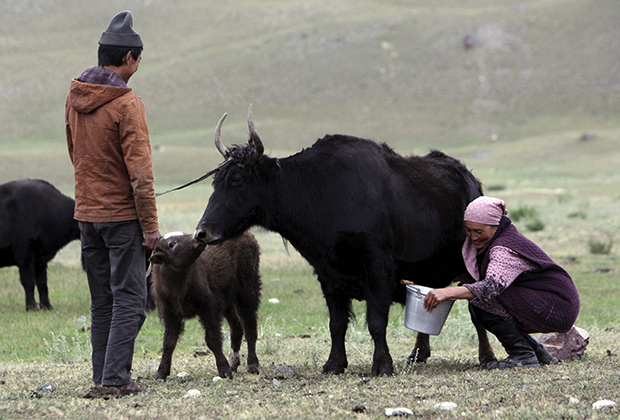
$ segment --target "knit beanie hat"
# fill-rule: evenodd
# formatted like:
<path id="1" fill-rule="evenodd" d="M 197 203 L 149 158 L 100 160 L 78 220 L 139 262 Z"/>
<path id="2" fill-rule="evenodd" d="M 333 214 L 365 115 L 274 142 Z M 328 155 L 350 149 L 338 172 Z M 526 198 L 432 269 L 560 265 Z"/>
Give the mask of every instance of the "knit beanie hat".
<path id="1" fill-rule="evenodd" d="M 131 11 L 121 11 L 112 18 L 106 31 L 102 33 L 99 43 L 101 45 L 109 45 L 125 47 L 143 47 L 143 43 L 141 37 L 133 28 L 133 19 Z"/>

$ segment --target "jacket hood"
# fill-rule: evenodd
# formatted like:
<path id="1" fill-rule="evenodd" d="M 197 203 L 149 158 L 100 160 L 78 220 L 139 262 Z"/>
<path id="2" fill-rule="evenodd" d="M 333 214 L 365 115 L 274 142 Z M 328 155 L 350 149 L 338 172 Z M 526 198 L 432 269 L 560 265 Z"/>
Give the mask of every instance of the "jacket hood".
<path id="1" fill-rule="evenodd" d="M 81 82 L 74 78 L 71 83 L 71 87 L 69 93 L 69 105 L 79 113 L 89 113 L 117 98 L 133 90 L 128 87 L 119 87 L 87 83 Z"/>

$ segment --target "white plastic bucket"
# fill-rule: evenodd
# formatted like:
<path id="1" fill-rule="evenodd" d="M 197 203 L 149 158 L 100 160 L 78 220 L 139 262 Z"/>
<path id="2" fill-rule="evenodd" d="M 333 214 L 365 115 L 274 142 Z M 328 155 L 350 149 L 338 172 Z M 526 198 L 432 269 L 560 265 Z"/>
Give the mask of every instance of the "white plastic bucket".
<path id="1" fill-rule="evenodd" d="M 453 305 L 454 299 L 447 300 L 441 303 L 435 308 L 431 312 L 427 312 L 424 306 L 424 300 L 427 294 L 434 289 L 417 285 L 407 285 L 407 292 L 405 316 L 405 326 L 415 331 L 431 335 L 439 335 Z"/>

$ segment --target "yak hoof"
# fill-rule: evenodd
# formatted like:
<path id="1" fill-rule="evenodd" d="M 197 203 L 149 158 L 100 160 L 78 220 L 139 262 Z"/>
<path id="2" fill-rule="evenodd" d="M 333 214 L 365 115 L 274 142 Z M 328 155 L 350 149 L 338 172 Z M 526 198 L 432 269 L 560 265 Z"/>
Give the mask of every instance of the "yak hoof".
<path id="1" fill-rule="evenodd" d="M 37 303 L 35 302 L 31 302 L 26 304 L 26 311 L 39 311 L 39 307 Z"/>
<path id="2" fill-rule="evenodd" d="M 382 376 L 384 375 L 389 376 L 393 375 L 394 370 L 392 364 L 384 363 L 373 363 L 372 370 L 372 375 L 375 376 Z"/>
<path id="3" fill-rule="evenodd" d="M 158 371 L 155 375 L 154 379 L 157 380 L 161 379 L 165 381 L 169 375 L 169 374 L 162 373 Z"/>
<path id="4" fill-rule="evenodd" d="M 343 364 L 338 364 L 334 362 L 328 361 L 324 364 L 323 369 L 323 373 L 326 374 L 334 374 L 336 375 L 344 373 L 345 368 Z"/>
<path id="5" fill-rule="evenodd" d="M 493 367 L 498 365 L 498 361 L 494 354 L 489 354 L 491 355 L 482 355 L 479 357 L 480 365 L 483 368 L 488 369 L 492 369 Z"/>
<path id="6" fill-rule="evenodd" d="M 430 356 L 430 352 L 423 351 L 423 350 L 418 348 L 414 348 L 410 355 L 408 356 L 407 360 L 407 364 L 411 364 L 412 362 L 419 363 L 426 363 L 427 360 Z"/>
<path id="7" fill-rule="evenodd" d="M 259 372 L 259 365 L 257 364 L 249 364 L 247 367 L 247 372 L 253 374 L 258 374 Z"/>
<path id="8" fill-rule="evenodd" d="M 40 305 L 40 309 L 45 310 L 52 310 L 54 309 L 50 302 L 46 302 L 48 303 L 41 303 Z"/>

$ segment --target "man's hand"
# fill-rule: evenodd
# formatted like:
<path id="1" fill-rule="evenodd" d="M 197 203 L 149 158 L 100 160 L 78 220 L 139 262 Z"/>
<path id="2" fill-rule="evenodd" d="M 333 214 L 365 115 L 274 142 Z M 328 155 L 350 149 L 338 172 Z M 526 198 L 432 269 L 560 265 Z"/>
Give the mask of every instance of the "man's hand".
<path id="1" fill-rule="evenodd" d="M 156 248 L 161 238 L 161 235 L 158 229 L 156 231 L 148 233 L 144 233 L 144 240 L 142 244 L 143 246 L 153 250 Z"/>

